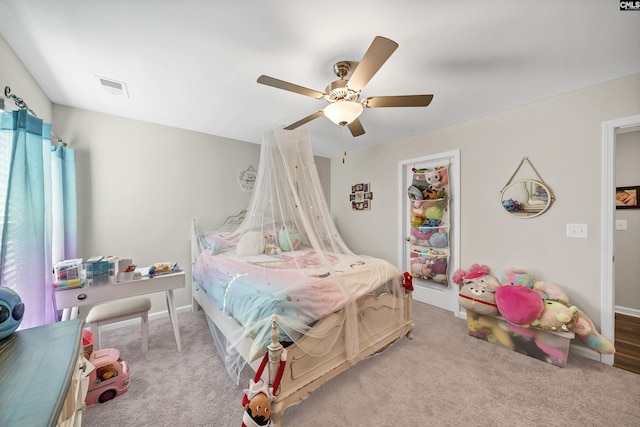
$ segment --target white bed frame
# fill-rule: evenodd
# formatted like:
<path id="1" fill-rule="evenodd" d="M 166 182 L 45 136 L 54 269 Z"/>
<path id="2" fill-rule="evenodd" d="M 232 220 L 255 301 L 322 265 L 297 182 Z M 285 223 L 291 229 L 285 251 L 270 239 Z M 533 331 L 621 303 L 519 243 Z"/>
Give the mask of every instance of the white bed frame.
<path id="1" fill-rule="evenodd" d="M 319 387 L 364 359 L 380 352 L 393 343 L 405 336 L 413 339 L 412 300 L 411 292 L 404 292 L 399 298 L 387 293 L 376 295 L 371 294 L 361 297 L 357 302 L 357 311 L 359 344 L 359 353 L 350 359 L 347 356 L 345 335 L 342 321 L 345 315 L 344 309 L 331 314 L 317 322 L 308 334 L 287 348 L 287 360 L 279 389 L 272 404 L 272 421 L 275 427 L 280 426 L 282 417 L 287 407 L 301 402 Z M 208 297 L 205 292 L 192 281 L 193 306 L 196 311 L 200 306 L 224 336 L 233 336 L 233 332 L 242 327 L 225 314 Z M 269 349 L 269 361 L 268 366 L 270 382 L 273 383 L 280 364 L 283 347 L 278 341 L 277 316 L 274 316 L 272 327 L 274 331 Z M 251 340 L 247 338 L 235 348 L 247 361 Z M 312 356 L 309 349 L 328 349 L 322 357 Z M 260 360 L 256 360 L 252 366 L 255 372 Z M 311 338 L 316 335 L 324 338 Z"/>

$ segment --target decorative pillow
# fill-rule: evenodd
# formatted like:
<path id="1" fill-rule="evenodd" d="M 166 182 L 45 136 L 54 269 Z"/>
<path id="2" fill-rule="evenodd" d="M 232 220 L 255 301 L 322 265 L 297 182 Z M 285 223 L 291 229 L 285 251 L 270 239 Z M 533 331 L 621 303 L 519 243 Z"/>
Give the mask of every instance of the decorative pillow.
<path id="1" fill-rule="evenodd" d="M 258 255 L 264 253 L 265 248 L 266 244 L 266 240 L 268 236 L 265 233 L 256 231 L 247 231 L 239 240 L 236 250 L 239 256 L 253 256 Z"/>
<path id="2" fill-rule="evenodd" d="M 282 250 L 286 252 L 298 250 L 301 245 L 301 239 L 300 235 L 298 231 L 294 225 L 286 226 L 283 225 L 279 232 L 279 245 Z"/>
<path id="3" fill-rule="evenodd" d="M 497 288 L 495 296 L 497 307 L 499 312 L 507 321 L 516 325 L 527 325 L 539 318 L 544 308 L 543 300 L 537 292 L 525 286 L 511 285 L 504 285 Z"/>
<path id="4" fill-rule="evenodd" d="M 211 250 L 211 254 L 215 254 L 229 247 L 229 243 L 225 240 L 219 236 L 212 234 L 213 235 L 208 235 L 203 238 L 204 244 Z"/>

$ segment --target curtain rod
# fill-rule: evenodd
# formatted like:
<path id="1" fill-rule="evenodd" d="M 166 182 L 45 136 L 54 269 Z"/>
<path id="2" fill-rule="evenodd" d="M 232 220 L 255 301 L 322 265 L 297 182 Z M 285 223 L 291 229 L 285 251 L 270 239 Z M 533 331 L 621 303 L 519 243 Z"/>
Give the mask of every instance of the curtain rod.
<path id="1" fill-rule="evenodd" d="M 8 98 L 12 100 L 19 109 L 23 109 L 25 110 L 34 117 L 38 118 L 34 111 L 29 108 L 22 98 L 17 97 L 16 95 L 11 93 L 11 90 L 9 86 L 5 86 L 4 95 Z M 61 146 L 66 147 L 68 144 L 54 133 L 51 129 L 51 135 L 55 138 L 56 142 Z"/>

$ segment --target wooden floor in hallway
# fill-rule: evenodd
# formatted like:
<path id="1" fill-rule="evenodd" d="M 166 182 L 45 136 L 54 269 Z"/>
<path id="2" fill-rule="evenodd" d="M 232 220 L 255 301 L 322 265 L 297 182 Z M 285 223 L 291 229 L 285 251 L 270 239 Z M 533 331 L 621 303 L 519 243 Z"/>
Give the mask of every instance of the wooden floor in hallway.
<path id="1" fill-rule="evenodd" d="M 615 344 L 616 352 L 614 356 L 614 362 L 613 366 L 630 371 L 635 373 L 640 374 L 640 318 L 619 313 L 615 313 Z"/>

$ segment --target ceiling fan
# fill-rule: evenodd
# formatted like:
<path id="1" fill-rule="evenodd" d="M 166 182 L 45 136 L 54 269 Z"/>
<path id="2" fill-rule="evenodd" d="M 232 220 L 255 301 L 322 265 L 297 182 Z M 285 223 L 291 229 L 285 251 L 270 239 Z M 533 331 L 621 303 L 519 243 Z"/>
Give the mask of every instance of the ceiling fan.
<path id="1" fill-rule="evenodd" d="M 292 130 L 323 115 L 338 125 L 347 126 L 354 137 L 362 136 L 365 132 L 359 118 L 364 108 L 399 107 L 427 107 L 431 102 L 434 95 L 373 96 L 358 102 L 362 90 L 365 86 L 398 47 L 398 43 L 377 35 L 360 62 L 346 61 L 337 62 L 332 69 L 339 79 L 329 84 L 324 93 L 268 76 L 262 75 L 257 79 L 258 83 L 327 101 L 328 105 L 323 109 L 312 114 L 286 127 L 287 130 Z M 345 78 L 351 72 L 350 79 Z"/>

